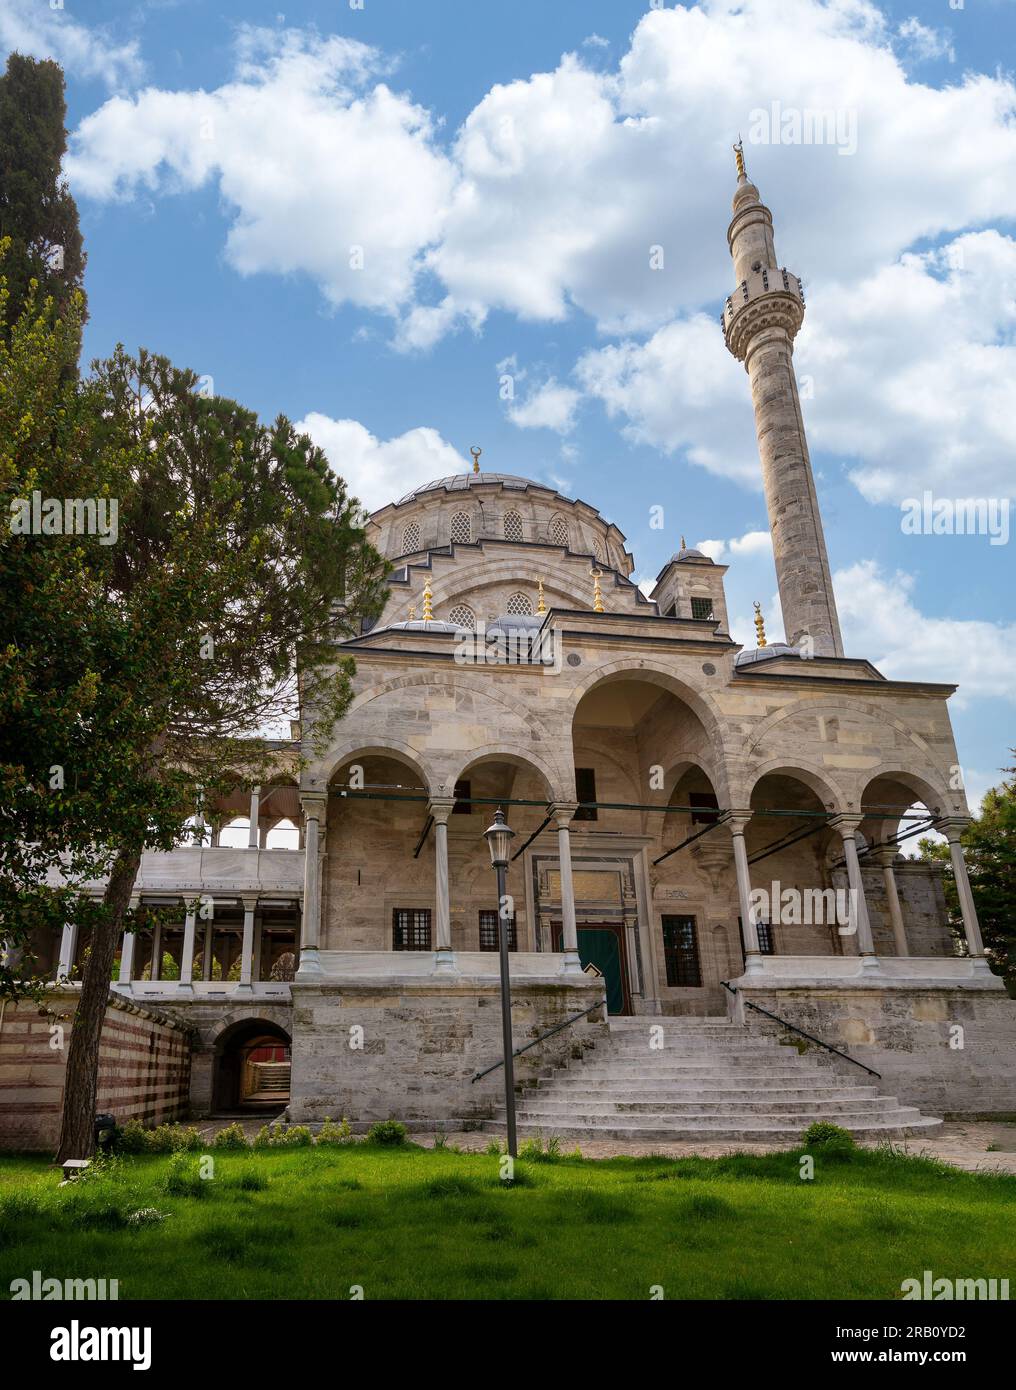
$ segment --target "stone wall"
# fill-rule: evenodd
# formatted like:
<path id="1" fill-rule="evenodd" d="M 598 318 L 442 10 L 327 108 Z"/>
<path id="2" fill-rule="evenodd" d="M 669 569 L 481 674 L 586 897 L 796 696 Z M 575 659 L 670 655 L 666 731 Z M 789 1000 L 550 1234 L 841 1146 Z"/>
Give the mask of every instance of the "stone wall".
<path id="1" fill-rule="evenodd" d="M 377 1120 L 396 1119 L 415 1129 L 456 1129 L 490 1116 L 503 1096 L 503 1074 L 500 1068 L 474 1085 L 472 1076 L 502 1057 L 500 993 L 493 977 L 413 978 L 405 976 L 337 984 L 294 985 L 291 1118 L 301 1123 L 346 1116 L 359 1132 Z M 581 976 L 566 987 L 522 978 L 513 982 L 513 1030 L 516 1048 L 597 1001 L 603 991 L 597 983 Z M 561 1064 L 577 1048 L 606 1032 L 605 1022 L 578 1021 L 516 1060 L 516 1080 L 524 1082 Z"/>
<path id="2" fill-rule="evenodd" d="M 933 983 L 869 987 L 858 985 L 768 988 L 737 982 L 742 996 L 841 1050 L 881 1075 L 880 1089 L 934 1116 L 1016 1114 L 1016 1004 L 991 976 L 986 984 L 967 981 L 963 986 Z M 763 1020 L 749 1008 L 744 1016 L 748 1027 L 789 1041 L 788 1031 Z M 854 1074 L 855 1070 L 846 1062 L 836 1065 Z"/>
<path id="3" fill-rule="evenodd" d="M 179 1120 L 187 1114 L 192 1033 L 186 1025 L 163 1014 L 144 1009 L 123 997 L 110 995 L 100 1042 L 98 1112 L 112 1113 L 120 1124 L 133 1117 L 148 1125 Z M 46 997 L 47 1014 L 30 1001 L 5 1005 L 0 1026 L 0 1148 L 22 1150 L 53 1150 L 58 1143 L 65 1068 L 77 994 L 75 990 L 55 990 Z M 53 1046 L 61 1037 L 53 1028 L 62 1028 L 62 1046 Z"/>

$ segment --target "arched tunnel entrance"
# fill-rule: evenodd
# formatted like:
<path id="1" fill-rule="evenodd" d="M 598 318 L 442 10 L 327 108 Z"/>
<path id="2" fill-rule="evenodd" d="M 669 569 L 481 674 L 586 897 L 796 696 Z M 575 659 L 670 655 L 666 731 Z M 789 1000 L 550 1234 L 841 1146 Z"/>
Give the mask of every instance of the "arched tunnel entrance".
<path id="1" fill-rule="evenodd" d="M 291 1038 L 280 1026 L 265 1019 L 253 1018 L 239 1021 L 227 1028 L 216 1042 L 213 1078 L 213 1105 L 216 1113 L 272 1114 L 285 1108 L 290 1097 Z"/>

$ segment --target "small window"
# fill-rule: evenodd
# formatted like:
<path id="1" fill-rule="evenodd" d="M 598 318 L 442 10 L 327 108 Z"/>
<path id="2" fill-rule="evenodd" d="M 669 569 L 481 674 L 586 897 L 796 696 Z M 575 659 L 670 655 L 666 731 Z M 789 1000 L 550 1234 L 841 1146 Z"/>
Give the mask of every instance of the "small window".
<path id="1" fill-rule="evenodd" d="M 695 918 L 690 916 L 663 916 L 662 924 L 667 985 L 673 987 L 701 987 L 701 975 L 698 950 Z"/>
<path id="2" fill-rule="evenodd" d="M 710 620 L 714 619 L 713 602 L 712 598 L 708 597 L 693 596 L 691 600 L 692 618 L 698 620 Z"/>
<path id="3" fill-rule="evenodd" d="M 455 626 L 461 629 L 475 630 L 475 616 L 470 608 L 466 605 L 456 605 L 449 611 L 448 620 Z"/>
<path id="4" fill-rule="evenodd" d="M 506 540 L 520 542 L 524 539 L 524 531 L 522 519 L 519 513 L 513 510 L 507 513 L 504 518 L 504 535 Z"/>
<path id="5" fill-rule="evenodd" d="M 469 514 L 465 512 L 457 512 L 452 516 L 450 536 L 453 543 L 467 544 L 471 542 L 471 522 Z"/>
<path id="6" fill-rule="evenodd" d="M 507 599 L 506 610 L 508 614 L 524 616 L 532 616 L 532 602 L 523 592 L 515 592 Z"/>
<path id="7" fill-rule="evenodd" d="M 691 816 L 692 824 L 714 824 L 718 819 L 718 803 L 714 794 L 710 792 L 690 792 L 688 798 L 688 804 L 693 808 Z"/>
<path id="8" fill-rule="evenodd" d="M 393 909 L 393 951 L 429 951 L 431 947 L 431 913 L 429 909 Z"/>
<path id="9" fill-rule="evenodd" d="M 401 553 L 405 555 L 417 552 L 420 546 L 420 527 L 415 521 L 405 527 L 402 534 L 402 546 Z"/>
<path id="10" fill-rule="evenodd" d="M 581 803 L 595 803 L 597 799 L 596 790 L 595 771 L 591 768 L 577 768 L 575 770 L 577 799 Z M 580 805 L 573 816 L 575 821 L 596 821 L 598 817 L 598 811 L 596 805 Z"/>
<path id="11" fill-rule="evenodd" d="M 479 950 L 484 951 L 499 951 L 500 943 L 498 925 L 498 912 L 494 909 L 479 911 Z M 513 913 L 508 922 L 507 940 L 509 953 L 517 950 L 517 944 L 516 921 Z"/>
<path id="12" fill-rule="evenodd" d="M 471 814 L 472 806 L 470 802 L 471 792 L 471 780 L 459 780 L 455 782 L 454 791 L 455 803 L 453 807 L 453 814 Z"/>
<path id="13" fill-rule="evenodd" d="M 567 523 L 560 517 L 556 517 L 551 521 L 550 532 L 551 540 L 555 544 L 567 547 L 569 543 L 569 537 Z"/>

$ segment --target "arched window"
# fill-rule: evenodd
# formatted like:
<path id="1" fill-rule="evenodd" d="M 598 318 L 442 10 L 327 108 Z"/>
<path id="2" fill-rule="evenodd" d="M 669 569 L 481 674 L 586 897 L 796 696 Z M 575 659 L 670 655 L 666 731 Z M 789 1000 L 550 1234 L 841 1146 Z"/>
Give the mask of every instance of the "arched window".
<path id="1" fill-rule="evenodd" d="M 471 630 L 475 630 L 475 617 L 473 611 L 466 605 L 461 604 L 453 607 L 449 612 L 448 621 L 459 628 Z"/>
<path id="2" fill-rule="evenodd" d="M 468 513 L 459 511 L 453 515 L 451 521 L 451 539 L 453 543 L 471 543 L 471 521 Z"/>
<path id="3" fill-rule="evenodd" d="M 506 608 L 507 613 L 522 616 L 532 616 L 533 611 L 531 601 L 523 592 L 515 592 L 508 598 Z"/>
<path id="4" fill-rule="evenodd" d="M 524 537 L 523 523 L 520 514 L 513 510 L 505 514 L 504 521 L 504 535 L 506 540 L 521 542 Z"/>
<path id="5" fill-rule="evenodd" d="M 594 557 L 599 564 L 604 564 L 606 560 L 605 552 L 603 544 L 600 540 L 595 540 L 593 548 Z"/>
<path id="6" fill-rule="evenodd" d="M 420 544 L 420 529 L 418 523 L 412 521 L 404 529 L 402 535 L 402 545 L 401 554 L 412 554 L 419 550 Z"/>
<path id="7" fill-rule="evenodd" d="M 560 517 L 556 517 L 551 521 L 550 534 L 552 542 L 559 545 L 568 546 L 569 541 L 568 528 L 564 519 Z"/>

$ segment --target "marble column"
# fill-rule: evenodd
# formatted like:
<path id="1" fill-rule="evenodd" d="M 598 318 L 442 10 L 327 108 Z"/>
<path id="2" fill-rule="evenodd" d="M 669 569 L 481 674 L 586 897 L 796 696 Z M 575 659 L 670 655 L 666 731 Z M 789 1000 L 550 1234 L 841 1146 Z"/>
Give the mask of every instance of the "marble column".
<path id="1" fill-rule="evenodd" d="M 241 898 L 244 912 L 239 992 L 246 994 L 252 993 L 255 916 L 258 900 L 256 896 Z"/>
<path id="2" fill-rule="evenodd" d="M 214 958 L 213 949 L 214 944 L 213 933 L 214 929 L 213 921 L 209 920 L 204 929 L 202 957 L 202 979 L 207 982 L 213 979 Z"/>
<path id="3" fill-rule="evenodd" d="M 319 959 L 321 920 L 321 827 L 325 823 L 326 809 L 325 793 L 313 793 L 300 797 L 304 820 L 304 889 L 302 906 L 300 956 L 296 980 L 318 977 L 323 973 Z"/>
<path id="4" fill-rule="evenodd" d="M 129 986 L 132 980 L 136 937 L 136 933 L 126 929 L 124 933 L 121 948 L 120 967 L 117 984 Z M 140 904 L 140 899 L 136 897 L 130 899 L 129 909 L 132 913 L 136 912 Z"/>
<path id="5" fill-rule="evenodd" d="M 259 849 L 259 824 L 261 787 L 257 785 L 252 789 L 250 801 L 249 826 L 248 848 Z"/>
<path id="6" fill-rule="evenodd" d="M 195 948 L 196 922 L 196 910 L 193 904 L 188 904 L 185 917 L 184 936 L 179 979 L 181 992 L 192 993 L 193 967 Z"/>
<path id="7" fill-rule="evenodd" d="M 435 871 L 435 971 L 454 972 L 456 968 L 451 936 L 450 894 L 447 841 L 448 819 L 454 805 L 454 798 L 435 798 L 429 803 L 428 810 L 434 821 Z"/>
<path id="8" fill-rule="evenodd" d="M 896 957 L 906 957 L 910 954 L 893 865 L 898 852 L 896 846 L 883 846 L 873 852 L 882 870 L 883 882 L 893 935 Z"/>
<path id="9" fill-rule="evenodd" d="M 935 828 L 941 830 L 948 838 L 953 871 L 969 955 L 975 970 L 989 971 L 990 967 L 984 954 L 984 948 L 965 861 L 961 839 L 962 830 L 971 822 L 966 817 L 952 817 L 941 822 Z"/>
<path id="10" fill-rule="evenodd" d="M 570 841 L 570 825 L 578 803 L 555 803 L 550 810 L 557 826 L 561 893 L 563 974 L 581 974 L 582 970 L 577 943 L 577 930 Z"/>
<path id="11" fill-rule="evenodd" d="M 863 818 L 859 815 L 839 815 L 830 819 L 829 826 L 841 834 L 850 893 L 849 925 L 856 929 L 857 945 L 862 971 L 880 969 L 874 946 L 857 849 L 855 834 Z"/>
<path id="12" fill-rule="evenodd" d="M 763 966 L 751 894 L 751 884 L 745 836 L 745 830 L 752 817 L 751 809 L 733 809 L 724 813 L 721 819 L 731 832 L 739 910 L 742 926 L 742 943 L 745 955 L 744 970 L 745 975 L 762 972 Z"/>
<path id="13" fill-rule="evenodd" d="M 78 924 L 74 922 L 68 922 L 63 926 L 57 971 L 57 980 L 64 980 L 68 979 L 72 970 L 76 953 L 78 937 Z"/>

